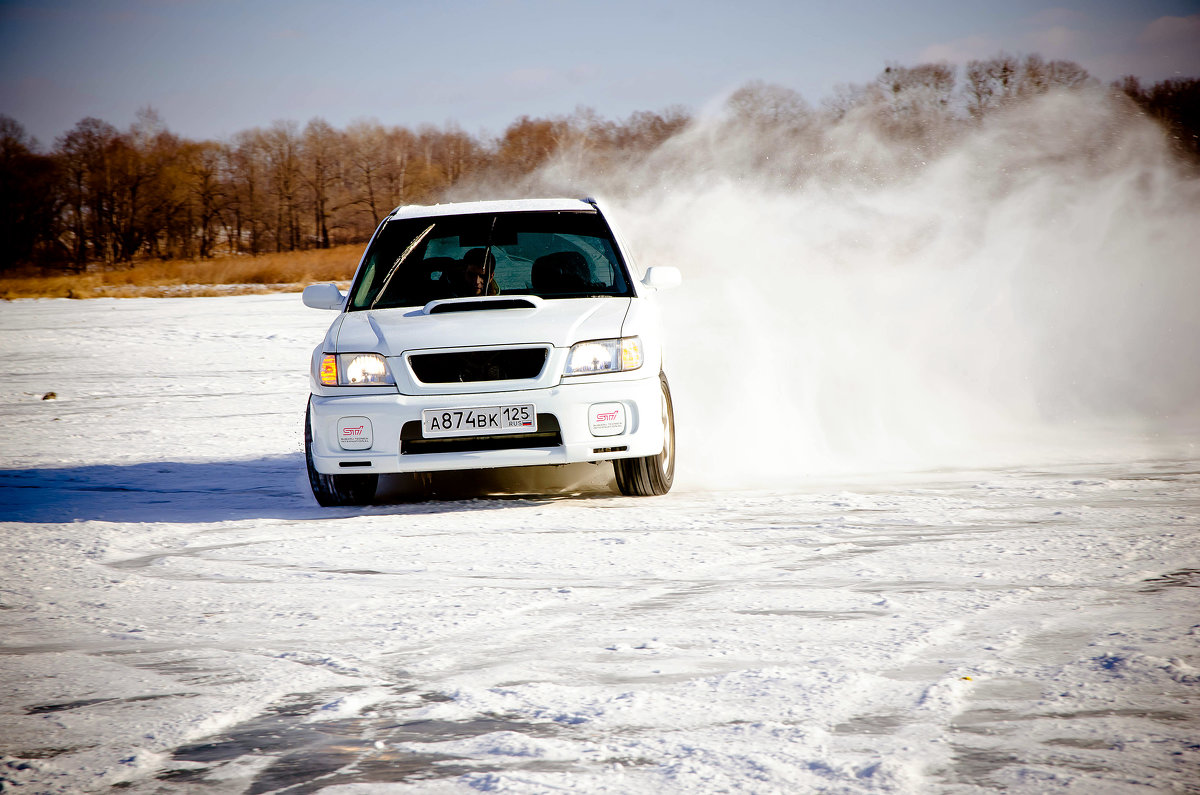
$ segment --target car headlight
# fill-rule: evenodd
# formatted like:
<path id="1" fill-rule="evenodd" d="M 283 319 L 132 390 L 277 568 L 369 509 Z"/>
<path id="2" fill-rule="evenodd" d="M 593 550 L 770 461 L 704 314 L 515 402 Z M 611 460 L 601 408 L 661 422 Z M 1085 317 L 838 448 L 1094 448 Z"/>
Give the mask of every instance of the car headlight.
<path id="1" fill-rule="evenodd" d="M 382 355 L 371 353 L 329 354 L 325 353 L 321 361 L 319 379 L 323 386 L 383 386 L 396 384 Z"/>
<path id="2" fill-rule="evenodd" d="M 639 337 L 625 338 L 582 342 L 573 346 L 568 355 L 564 375 L 569 376 L 586 375 L 633 370 L 639 368 L 643 361 L 641 342 Z"/>

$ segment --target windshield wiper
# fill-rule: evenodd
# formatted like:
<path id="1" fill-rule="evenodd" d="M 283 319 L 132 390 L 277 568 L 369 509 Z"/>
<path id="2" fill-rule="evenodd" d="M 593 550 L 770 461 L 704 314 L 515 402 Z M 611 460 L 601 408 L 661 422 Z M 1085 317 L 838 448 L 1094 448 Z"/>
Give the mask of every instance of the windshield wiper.
<path id="1" fill-rule="evenodd" d="M 399 268 L 413 251 L 430 233 L 434 228 L 436 224 L 431 224 L 412 241 L 390 267 L 378 292 L 367 308 L 369 310 L 374 309 L 385 293 L 392 279 Z"/>

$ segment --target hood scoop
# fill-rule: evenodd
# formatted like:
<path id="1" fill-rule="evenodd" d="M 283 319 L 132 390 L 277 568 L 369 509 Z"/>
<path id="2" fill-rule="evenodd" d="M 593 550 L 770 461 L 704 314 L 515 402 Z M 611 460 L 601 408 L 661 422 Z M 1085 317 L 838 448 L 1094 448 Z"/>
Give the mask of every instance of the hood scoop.
<path id="1" fill-rule="evenodd" d="M 451 299 L 432 301 L 424 307 L 423 312 L 428 315 L 452 312 L 513 309 L 539 309 L 542 304 L 542 299 L 536 296 L 492 296 L 479 298 Z"/>

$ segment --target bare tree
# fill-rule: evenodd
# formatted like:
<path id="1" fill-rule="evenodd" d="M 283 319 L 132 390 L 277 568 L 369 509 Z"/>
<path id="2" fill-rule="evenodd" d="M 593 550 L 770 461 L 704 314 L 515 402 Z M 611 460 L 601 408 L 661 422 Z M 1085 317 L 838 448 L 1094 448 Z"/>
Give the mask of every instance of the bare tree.
<path id="1" fill-rule="evenodd" d="M 794 127 L 805 122 L 810 112 L 810 108 L 798 92 L 783 86 L 753 80 L 732 93 L 726 101 L 726 108 L 734 119 L 761 129 L 772 128 Z"/>
<path id="2" fill-rule="evenodd" d="M 229 197 L 228 186 L 223 174 L 226 157 L 223 147 L 216 143 L 207 141 L 196 144 L 189 144 L 185 151 L 185 165 L 190 202 L 195 208 L 194 226 L 199 238 L 198 254 L 202 258 L 212 257 L 215 245 L 217 227 Z"/>
<path id="3" fill-rule="evenodd" d="M 568 138 L 572 131 L 569 122 L 564 119 L 533 119 L 523 116 L 508 126 L 501 138 L 495 156 L 495 166 L 503 173 L 514 177 L 531 173 L 551 157 Z"/>
<path id="4" fill-rule="evenodd" d="M 351 189 L 350 204 L 359 206 L 369 214 L 372 229 L 380 223 L 386 199 L 381 193 L 384 187 L 385 171 L 389 164 L 386 131 L 379 122 L 373 120 L 353 122 L 346 131 L 346 177 Z"/>
<path id="5" fill-rule="evenodd" d="M 1193 166 L 1200 167 L 1200 78 L 1167 79 L 1147 88 L 1135 76 L 1127 76 L 1112 86 L 1127 96 L 1148 115 L 1164 126 L 1176 151 Z"/>
<path id="6" fill-rule="evenodd" d="M 956 80 L 954 68 L 946 63 L 929 63 L 908 67 L 890 62 L 875 81 L 884 91 L 894 110 L 901 114 L 909 112 L 920 115 L 948 110 L 952 105 Z"/>
<path id="7" fill-rule="evenodd" d="M 226 209 L 233 217 L 229 225 L 234 229 L 235 251 L 257 254 L 262 252 L 267 231 L 266 212 L 266 201 L 268 192 L 264 150 L 265 146 L 265 133 L 258 127 L 235 134 L 231 147 L 226 150 L 227 166 L 231 180 L 231 195 Z"/>
<path id="8" fill-rule="evenodd" d="M 1084 68 L 1073 62 L 1060 60 L 1046 61 L 1038 54 L 1029 54 L 1022 59 L 1004 52 L 990 59 L 969 61 L 966 71 L 966 106 L 971 116 L 977 119 L 989 112 L 1023 98 L 1044 93 L 1052 88 L 1077 88 L 1094 82 Z"/>
<path id="9" fill-rule="evenodd" d="M 343 147 L 342 136 L 322 118 L 314 118 L 305 126 L 301 144 L 303 159 L 301 176 L 310 193 L 315 233 L 321 248 L 330 248 L 330 236 L 331 195 L 338 181 L 341 152 Z"/>
<path id="10" fill-rule="evenodd" d="M 108 206 L 110 202 L 108 155 L 119 133 L 112 125 L 90 116 L 78 122 L 74 128 L 59 138 L 54 152 L 65 180 L 64 191 L 65 198 L 64 207 L 66 234 L 74 266 L 79 270 L 85 269 L 89 261 L 106 258 L 108 251 Z"/>
<path id="11" fill-rule="evenodd" d="M 411 197 L 411 173 L 414 154 L 418 147 L 416 136 L 405 127 L 393 127 L 385 133 L 384 149 L 387 162 L 383 170 L 385 183 L 386 204 L 394 206 L 408 201 Z"/>
<path id="12" fill-rule="evenodd" d="M 301 185 L 298 126 L 295 121 L 280 120 L 273 123 L 262 135 L 261 150 L 265 158 L 265 166 L 275 211 L 274 234 L 276 251 L 295 250 L 300 247 L 300 189 Z"/>
<path id="13" fill-rule="evenodd" d="M 35 261 L 53 253 L 55 225 L 58 197 L 55 188 L 59 176 L 54 159 L 34 151 L 35 144 L 27 135 L 23 127 L 10 117 L 0 115 L 0 273 L 19 263 Z"/>
<path id="14" fill-rule="evenodd" d="M 1007 53 L 1001 53 L 988 60 L 973 60 L 968 62 L 966 71 L 967 89 L 967 109 L 974 118 L 980 118 L 988 111 L 1016 96 L 1019 65 L 1017 58 Z"/>
<path id="15" fill-rule="evenodd" d="M 660 112 L 642 111 L 634 112 L 622 123 L 614 125 L 612 144 L 620 150 L 647 152 L 659 146 L 667 140 L 681 131 L 691 120 L 691 114 L 681 106 L 671 106 Z"/>
<path id="16" fill-rule="evenodd" d="M 143 108 L 126 136 L 132 151 L 130 181 L 140 180 L 139 200 L 130 203 L 132 210 L 128 218 L 123 220 L 126 230 L 122 245 L 122 262 L 131 262 L 140 253 L 163 257 L 189 257 L 194 255 L 195 219 L 188 183 L 188 165 L 187 150 L 192 145 L 171 132 L 153 108 Z"/>

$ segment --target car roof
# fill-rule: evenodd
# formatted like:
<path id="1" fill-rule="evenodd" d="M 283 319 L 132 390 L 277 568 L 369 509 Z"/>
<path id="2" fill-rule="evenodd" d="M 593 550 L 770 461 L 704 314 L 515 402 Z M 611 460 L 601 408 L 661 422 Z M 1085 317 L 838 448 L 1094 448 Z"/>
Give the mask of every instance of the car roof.
<path id="1" fill-rule="evenodd" d="M 595 212 L 597 208 L 593 203 L 579 199 L 557 198 L 543 198 L 539 199 L 526 199 L 449 203 L 429 205 L 403 205 L 395 209 L 389 216 L 389 220 L 437 216 L 505 212 L 587 211 Z"/>

